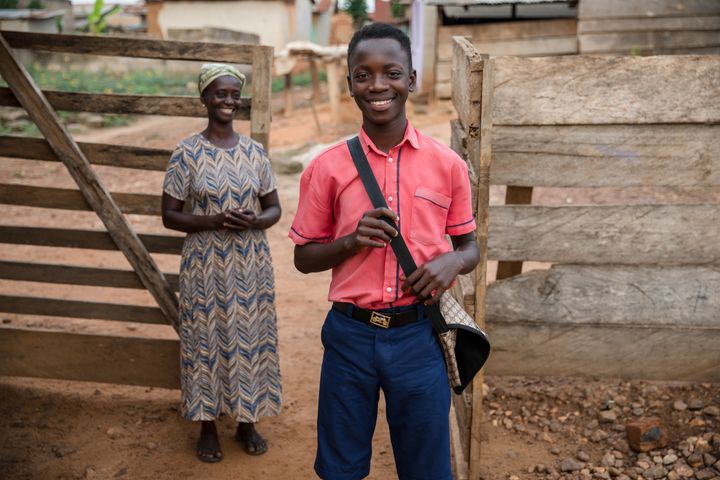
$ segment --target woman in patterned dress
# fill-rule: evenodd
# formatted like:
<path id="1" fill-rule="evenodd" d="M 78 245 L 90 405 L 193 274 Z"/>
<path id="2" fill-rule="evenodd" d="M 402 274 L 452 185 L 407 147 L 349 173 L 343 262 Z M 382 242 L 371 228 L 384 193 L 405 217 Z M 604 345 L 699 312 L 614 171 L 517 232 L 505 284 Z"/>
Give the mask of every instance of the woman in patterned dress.
<path id="1" fill-rule="evenodd" d="M 188 420 L 201 422 L 201 431 L 197 446 L 197 457 L 204 462 L 220 462 L 222 455 L 214 420 L 222 414 L 232 415 L 238 424 L 235 436 L 248 454 L 258 455 L 267 451 L 267 444 L 253 426 L 262 416 L 278 415 L 281 407 L 281 389 L 277 345 L 276 316 L 274 302 L 274 275 L 265 230 L 277 222 L 281 213 L 274 175 L 266 153 L 260 144 L 233 131 L 233 118 L 241 104 L 240 95 L 245 77 L 234 68 L 226 65 L 211 64 L 202 66 L 199 78 L 200 97 L 208 112 L 207 129 L 180 142 L 170 159 L 163 186 L 162 207 L 163 222 L 166 227 L 188 233 L 183 245 L 180 272 L 180 321 L 182 413 Z M 192 213 L 183 213 L 183 206 L 189 199 Z"/>

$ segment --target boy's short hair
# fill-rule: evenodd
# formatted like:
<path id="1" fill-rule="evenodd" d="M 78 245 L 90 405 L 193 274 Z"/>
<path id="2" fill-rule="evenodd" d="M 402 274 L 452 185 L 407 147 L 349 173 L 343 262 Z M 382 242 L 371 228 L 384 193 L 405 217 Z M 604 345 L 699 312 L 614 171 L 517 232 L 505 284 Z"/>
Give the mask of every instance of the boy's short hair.
<path id="1" fill-rule="evenodd" d="M 347 57 L 348 68 L 350 68 L 350 60 L 359 43 L 364 40 L 371 39 L 376 39 L 389 38 L 397 40 L 407 55 L 407 65 L 410 72 L 413 69 L 412 64 L 411 43 L 409 37 L 401 30 L 389 24 L 377 22 L 369 24 L 356 31 L 349 43 Z"/>

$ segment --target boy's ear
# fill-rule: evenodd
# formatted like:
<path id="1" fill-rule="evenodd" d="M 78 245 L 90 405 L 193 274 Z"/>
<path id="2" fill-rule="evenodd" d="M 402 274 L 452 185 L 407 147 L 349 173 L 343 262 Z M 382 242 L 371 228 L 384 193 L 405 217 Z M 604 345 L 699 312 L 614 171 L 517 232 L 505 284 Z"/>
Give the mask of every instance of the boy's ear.
<path id="1" fill-rule="evenodd" d="M 412 71 L 409 76 L 410 81 L 408 90 L 410 91 L 408 92 L 413 92 L 415 91 L 417 75 L 416 74 L 416 70 L 412 70 Z"/>

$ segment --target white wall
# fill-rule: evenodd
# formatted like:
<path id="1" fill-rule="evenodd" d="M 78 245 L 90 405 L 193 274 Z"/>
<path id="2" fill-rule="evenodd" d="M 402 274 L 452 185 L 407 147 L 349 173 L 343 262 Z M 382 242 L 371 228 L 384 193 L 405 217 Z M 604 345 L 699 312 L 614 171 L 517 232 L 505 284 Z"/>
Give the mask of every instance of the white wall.
<path id="1" fill-rule="evenodd" d="M 261 44 L 273 46 L 276 51 L 282 50 L 289 41 L 288 33 L 291 29 L 289 24 L 290 20 L 288 8 L 284 1 L 211 1 L 207 2 L 181 1 L 164 2 L 158 14 L 158 22 L 164 37 L 168 28 L 191 28 L 216 27 L 259 34 Z"/>

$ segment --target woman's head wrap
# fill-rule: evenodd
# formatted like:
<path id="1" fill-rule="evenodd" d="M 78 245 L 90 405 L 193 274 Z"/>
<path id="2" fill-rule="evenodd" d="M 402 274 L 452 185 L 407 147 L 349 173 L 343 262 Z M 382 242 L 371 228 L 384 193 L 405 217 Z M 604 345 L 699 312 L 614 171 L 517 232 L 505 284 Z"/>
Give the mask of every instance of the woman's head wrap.
<path id="1" fill-rule="evenodd" d="M 201 95 L 207 86 L 216 79 L 222 76 L 231 76 L 236 78 L 239 80 L 241 90 L 245 82 L 245 76 L 234 67 L 230 65 L 214 63 L 216 64 L 205 64 L 201 67 L 198 80 L 198 88 Z"/>

